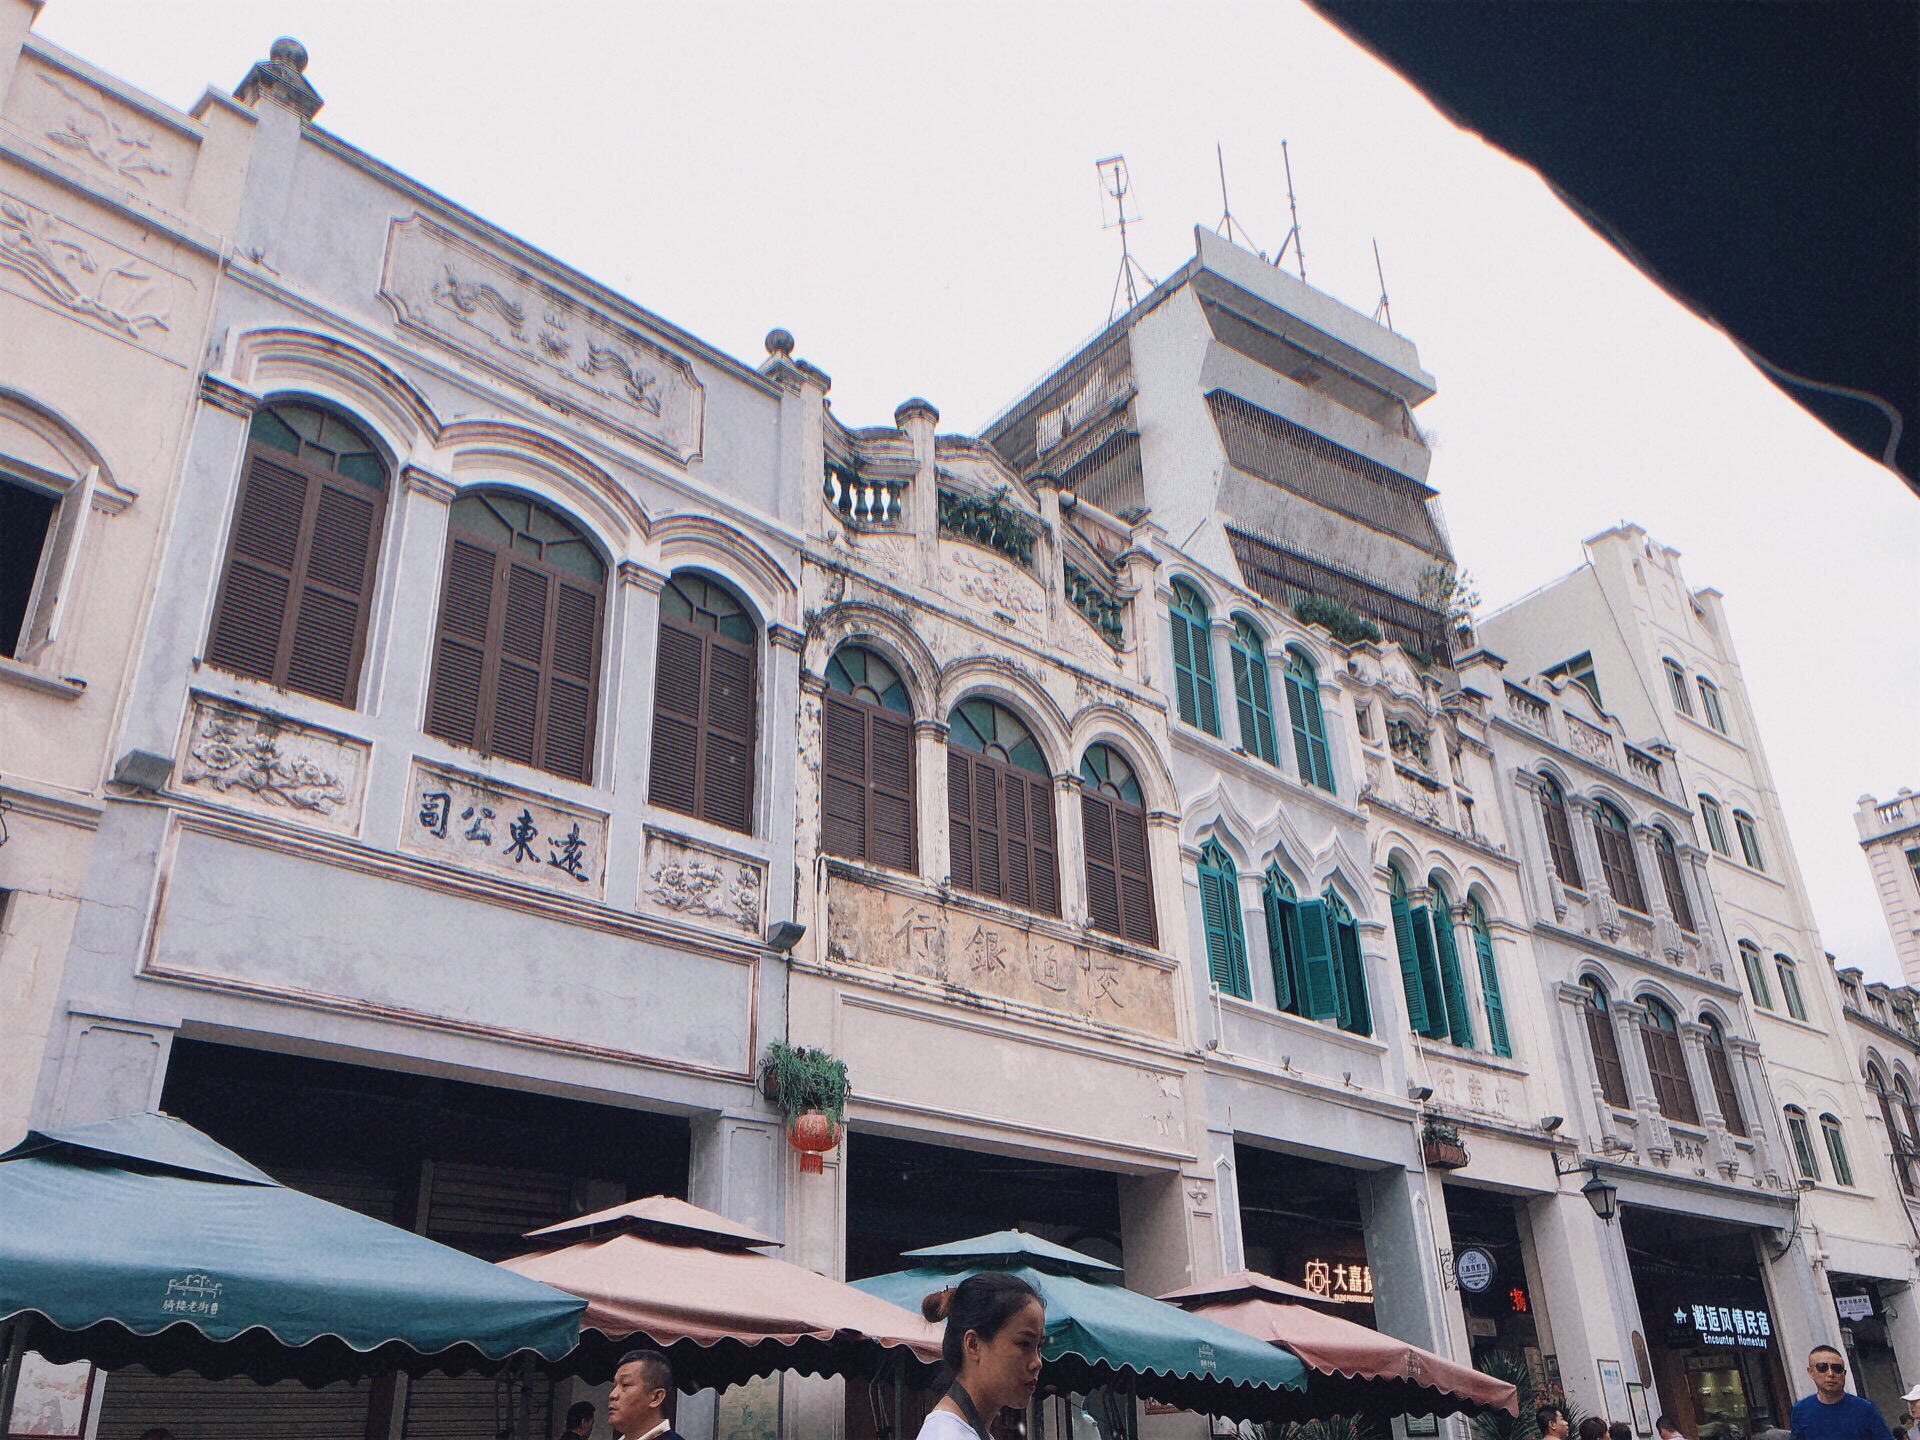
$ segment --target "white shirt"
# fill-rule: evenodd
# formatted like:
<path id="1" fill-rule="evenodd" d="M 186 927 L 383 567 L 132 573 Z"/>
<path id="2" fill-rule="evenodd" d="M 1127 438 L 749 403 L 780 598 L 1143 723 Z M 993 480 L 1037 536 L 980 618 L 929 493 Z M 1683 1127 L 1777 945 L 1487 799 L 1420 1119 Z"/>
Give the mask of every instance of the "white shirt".
<path id="1" fill-rule="evenodd" d="M 978 1440 L 978 1435 L 965 1419 L 950 1411 L 936 1409 L 928 1414 L 915 1440 Z"/>
<path id="2" fill-rule="evenodd" d="M 658 1424 L 643 1434 L 635 1437 L 631 1437 L 631 1440 L 652 1440 L 668 1431 L 671 1427 L 669 1419 L 663 1418 Z M 621 1440 L 628 1440 L 628 1437 L 621 1437 Z"/>

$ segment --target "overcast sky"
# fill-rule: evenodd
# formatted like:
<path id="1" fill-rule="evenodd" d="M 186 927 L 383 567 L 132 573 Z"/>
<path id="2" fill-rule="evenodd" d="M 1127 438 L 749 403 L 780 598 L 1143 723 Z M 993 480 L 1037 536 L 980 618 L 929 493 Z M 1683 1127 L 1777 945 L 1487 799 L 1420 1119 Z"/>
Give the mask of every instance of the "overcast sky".
<path id="1" fill-rule="evenodd" d="M 1682 551 L 1688 582 L 1722 590 L 1826 946 L 1881 979 L 1899 978 L 1851 817 L 1858 794 L 1920 785 L 1920 645 L 1915 640 L 1920 501 L 1781 396 L 1717 333 L 1670 300 L 1567 212 L 1534 174 L 1451 126 L 1397 76 L 1296 4 L 445 4 L 292 0 L 50 0 L 36 31 L 184 109 L 210 84 L 230 90 L 282 32 L 307 45 L 324 127 L 752 364 L 775 325 L 834 378 L 834 411 L 850 425 L 885 423 L 906 396 L 931 398 L 946 430 L 975 431 L 1106 320 L 1118 262 L 1118 237 L 1103 230 L 1095 160 L 1124 152 L 1142 217 L 1134 254 L 1159 279 L 1192 255 L 1191 226 L 1221 219 L 1215 141 L 1224 145 L 1234 215 L 1261 248 L 1277 251 L 1289 228 L 1279 141 L 1289 141 L 1309 282 L 1365 313 L 1378 299 L 1371 240 L 1382 253 L 1395 328 L 1415 342 L 1440 391 L 1418 414 L 1436 445 L 1432 471 L 1457 549 L 1492 608 L 1577 566 L 1581 539 L 1626 518 Z"/>

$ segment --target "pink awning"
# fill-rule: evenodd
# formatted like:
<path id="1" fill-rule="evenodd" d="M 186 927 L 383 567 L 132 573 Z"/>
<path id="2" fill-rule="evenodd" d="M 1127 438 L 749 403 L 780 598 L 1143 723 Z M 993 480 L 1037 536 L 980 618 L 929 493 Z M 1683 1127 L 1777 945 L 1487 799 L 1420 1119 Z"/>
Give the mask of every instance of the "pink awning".
<path id="1" fill-rule="evenodd" d="M 1229 1327 L 1287 1349 L 1332 1382 L 1322 1387 L 1310 1380 L 1309 1397 L 1319 1388 L 1335 1414 L 1378 1409 L 1415 1414 L 1497 1409 L 1518 1415 L 1516 1386 L 1349 1320 L 1278 1297 L 1299 1288 L 1254 1272 L 1241 1271 L 1159 1297 Z"/>
<path id="2" fill-rule="evenodd" d="M 900 1307 L 761 1251 L 780 1242 L 698 1207 L 667 1197 L 652 1197 L 531 1233 L 529 1238 L 572 1242 L 501 1262 L 504 1267 L 586 1299 L 582 1352 L 576 1366 L 584 1373 L 609 1372 L 620 1350 L 644 1344 L 669 1351 L 684 1388 L 731 1383 L 785 1368 L 820 1374 L 871 1373 L 891 1352 L 903 1351 L 924 1364 L 938 1361 L 942 1332 Z"/>

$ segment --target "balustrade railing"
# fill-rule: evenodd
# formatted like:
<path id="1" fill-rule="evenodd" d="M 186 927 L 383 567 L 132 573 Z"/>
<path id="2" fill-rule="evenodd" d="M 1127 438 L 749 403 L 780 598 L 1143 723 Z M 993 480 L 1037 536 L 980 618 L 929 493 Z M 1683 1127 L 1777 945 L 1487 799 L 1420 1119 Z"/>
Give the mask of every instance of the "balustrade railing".
<path id="1" fill-rule="evenodd" d="M 1636 779 L 1657 792 L 1663 792 L 1661 763 L 1658 758 L 1626 745 L 1625 754 L 1629 773 Z"/>
<path id="2" fill-rule="evenodd" d="M 900 524 L 904 514 L 905 481 L 865 478 L 836 466 L 828 466 L 823 477 L 823 492 L 828 506 L 844 519 L 861 525 L 889 527 Z"/>
<path id="3" fill-rule="evenodd" d="M 1095 628 L 1108 645 L 1117 650 L 1122 646 L 1124 638 L 1121 603 L 1118 597 L 1080 569 L 1069 563 L 1064 566 L 1063 585 L 1066 598 Z"/>
<path id="4" fill-rule="evenodd" d="M 1545 702 L 1508 683 L 1506 690 L 1507 709 L 1511 717 L 1524 727 L 1543 737 L 1548 737 L 1548 708 Z"/>

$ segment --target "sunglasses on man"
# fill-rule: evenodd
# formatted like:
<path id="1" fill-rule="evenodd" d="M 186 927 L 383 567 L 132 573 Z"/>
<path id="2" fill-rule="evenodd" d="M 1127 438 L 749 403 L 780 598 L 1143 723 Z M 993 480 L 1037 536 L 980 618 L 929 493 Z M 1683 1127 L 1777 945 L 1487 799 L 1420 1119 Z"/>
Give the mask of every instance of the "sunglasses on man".
<path id="1" fill-rule="evenodd" d="M 1810 1369 L 1819 1373 L 1843 1373 L 1845 1368 L 1844 1364 L 1832 1362 L 1815 1362 L 1810 1365 Z"/>

